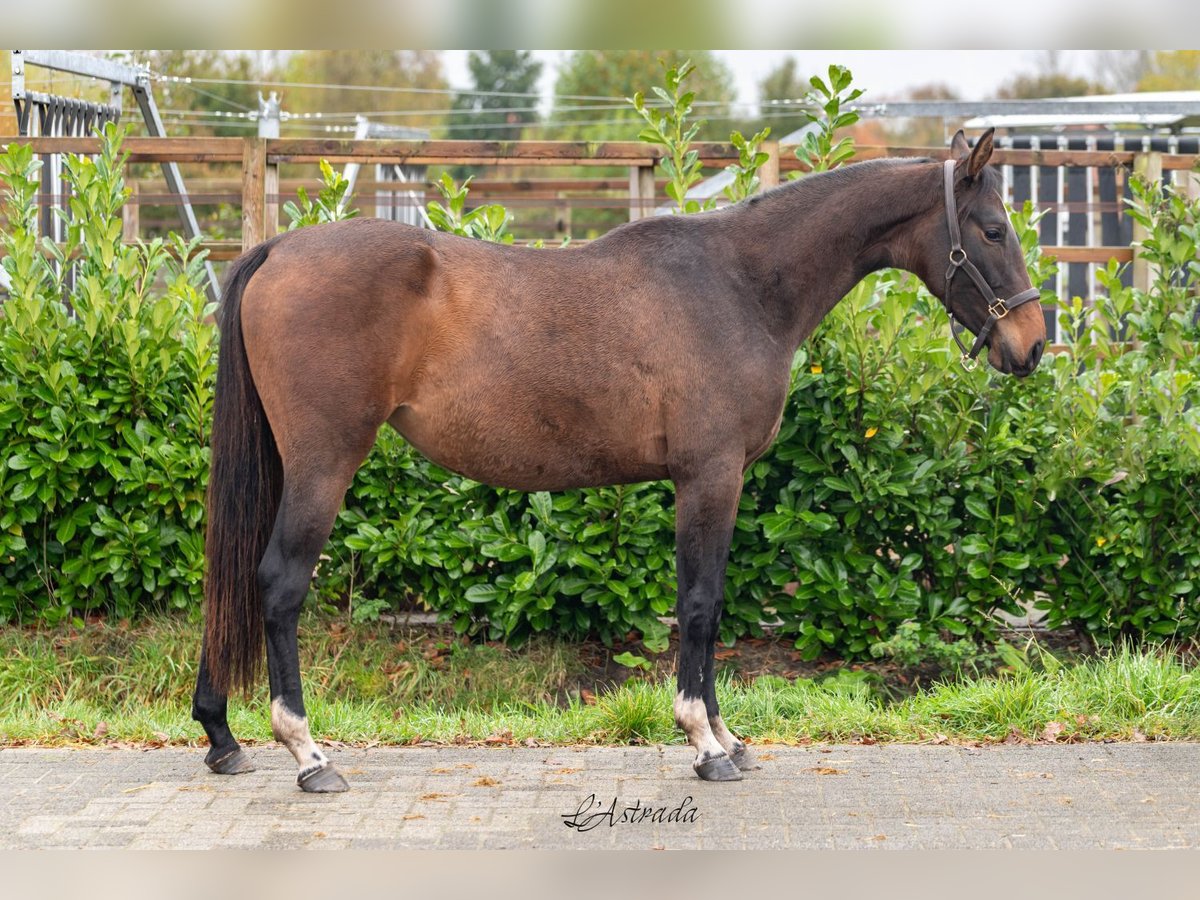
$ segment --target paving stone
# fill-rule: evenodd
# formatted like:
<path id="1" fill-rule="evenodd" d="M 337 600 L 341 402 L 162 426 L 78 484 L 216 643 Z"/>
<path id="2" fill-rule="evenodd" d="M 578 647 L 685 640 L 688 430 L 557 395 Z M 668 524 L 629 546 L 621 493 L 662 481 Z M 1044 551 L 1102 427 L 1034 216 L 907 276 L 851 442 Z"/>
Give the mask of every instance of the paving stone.
<path id="1" fill-rule="evenodd" d="M 171 749 L 149 751 L 0 749 L 0 848 L 91 847 L 166 848 L 611 848 L 1179 848 L 1200 846 L 1200 744 L 1171 743 L 970 748 L 914 746 L 769 747 L 771 757 L 739 783 L 707 784 L 693 777 L 685 748 L 386 748 L 329 750 L 353 788 L 342 795 L 308 796 L 297 790 L 290 755 L 269 745 L 249 749 L 259 771 L 230 779 L 206 772 L 200 751 Z M 682 821 L 666 821 L 671 809 L 687 811 Z M 573 816 L 580 828 L 564 827 Z"/>

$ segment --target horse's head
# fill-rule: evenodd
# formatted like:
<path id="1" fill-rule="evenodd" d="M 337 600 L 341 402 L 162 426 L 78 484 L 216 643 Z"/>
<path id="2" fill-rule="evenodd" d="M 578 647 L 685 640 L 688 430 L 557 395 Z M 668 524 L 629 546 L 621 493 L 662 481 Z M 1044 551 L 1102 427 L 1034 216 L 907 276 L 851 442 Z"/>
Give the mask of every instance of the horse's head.
<path id="1" fill-rule="evenodd" d="M 952 319 L 963 323 L 977 338 L 970 350 L 964 346 L 964 363 L 986 346 L 988 362 L 997 370 L 1023 377 L 1029 375 L 1040 362 L 1046 339 L 1045 324 L 1036 289 L 1031 286 L 1020 243 L 1010 223 L 1000 192 L 1001 176 L 987 164 L 993 152 L 993 129 L 989 129 L 971 149 L 961 130 L 953 137 L 951 163 L 944 165 L 940 185 L 941 198 L 931 216 L 927 243 L 926 284 L 944 303 Z"/>

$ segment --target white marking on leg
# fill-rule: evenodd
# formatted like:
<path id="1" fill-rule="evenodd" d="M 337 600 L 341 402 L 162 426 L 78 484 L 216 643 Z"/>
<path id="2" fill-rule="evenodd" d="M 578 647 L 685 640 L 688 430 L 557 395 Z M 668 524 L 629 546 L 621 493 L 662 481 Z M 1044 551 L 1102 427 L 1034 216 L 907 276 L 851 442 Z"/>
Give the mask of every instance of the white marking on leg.
<path id="1" fill-rule="evenodd" d="M 695 765 L 715 757 L 725 755 L 725 750 L 715 737 L 711 728 L 703 700 L 699 698 L 686 699 L 681 691 L 676 696 L 674 704 L 674 713 L 676 722 L 684 731 L 688 738 L 689 744 L 695 748 L 697 753 Z"/>
<path id="2" fill-rule="evenodd" d="M 306 717 L 298 716 L 291 712 L 284 703 L 282 697 L 276 697 L 271 704 L 271 720 L 273 733 L 277 740 L 285 745 L 297 760 L 300 776 L 329 764 L 328 760 L 312 740 Z"/>
<path id="3" fill-rule="evenodd" d="M 715 738 L 731 757 L 737 753 L 745 750 L 745 744 L 730 732 L 724 722 L 722 717 L 719 715 L 708 720 L 711 729 Z"/>

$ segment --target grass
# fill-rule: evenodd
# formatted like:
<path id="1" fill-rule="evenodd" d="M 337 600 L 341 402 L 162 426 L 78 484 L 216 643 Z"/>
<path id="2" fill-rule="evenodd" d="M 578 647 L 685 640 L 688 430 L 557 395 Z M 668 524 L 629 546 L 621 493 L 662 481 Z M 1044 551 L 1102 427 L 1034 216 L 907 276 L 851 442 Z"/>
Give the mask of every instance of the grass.
<path id="1" fill-rule="evenodd" d="M 604 689 L 578 646 L 547 639 L 529 641 L 517 649 L 495 644 L 471 645 L 438 632 L 402 632 L 383 625 L 347 627 L 313 615 L 303 622 L 301 648 L 310 723 L 318 739 L 355 743 L 471 742 L 624 743 L 681 743 L 672 719 L 673 682 L 639 677 Z M 1065 666 L 1042 652 L 1036 664 L 993 675 L 942 680 L 900 699 L 889 698 L 867 679 L 840 677 L 820 681 L 764 676 L 749 680 L 723 672 L 719 692 L 729 727 L 759 743 L 803 743 L 812 741 L 993 742 L 1008 740 L 1200 739 L 1200 682 L 1186 663 L 1165 650 L 1124 648 Z M 189 714 L 200 626 L 180 618 L 162 618 L 131 627 L 91 625 L 81 629 L 0 629 L 0 745 L 140 743 L 195 744 L 203 735 Z M 247 741 L 270 741 L 265 686 L 248 702 L 233 700 L 230 710 L 233 732 Z"/>

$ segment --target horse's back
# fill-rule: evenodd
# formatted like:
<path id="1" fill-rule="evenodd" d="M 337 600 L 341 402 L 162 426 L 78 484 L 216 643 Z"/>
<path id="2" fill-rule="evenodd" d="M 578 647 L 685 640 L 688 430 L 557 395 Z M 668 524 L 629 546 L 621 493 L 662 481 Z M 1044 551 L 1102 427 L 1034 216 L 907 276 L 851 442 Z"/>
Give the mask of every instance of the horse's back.
<path id="1" fill-rule="evenodd" d="M 248 286 L 242 307 L 252 371 L 275 376 L 261 391 L 270 420 L 307 415 L 310 410 L 353 431 L 360 421 L 389 421 L 417 447 L 440 464 L 488 483 L 531 489 L 657 479 L 668 475 L 668 444 L 698 427 L 687 417 L 688 407 L 705 403 L 712 422 L 729 422 L 742 413 L 747 360 L 739 358 L 741 324 L 694 246 L 694 259 L 655 246 L 656 233 L 672 239 L 679 226 L 656 226 L 583 249 L 541 250 L 500 246 L 378 220 L 354 220 L 306 229 L 281 238 Z"/>

